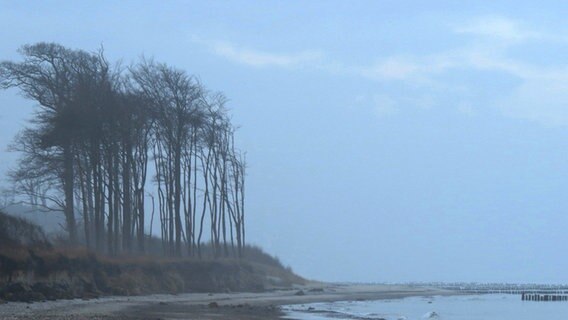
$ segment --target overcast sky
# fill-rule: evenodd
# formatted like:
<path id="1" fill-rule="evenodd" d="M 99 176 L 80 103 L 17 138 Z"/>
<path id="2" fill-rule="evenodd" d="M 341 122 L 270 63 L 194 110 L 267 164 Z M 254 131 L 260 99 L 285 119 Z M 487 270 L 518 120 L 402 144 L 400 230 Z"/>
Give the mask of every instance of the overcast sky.
<path id="1" fill-rule="evenodd" d="M 465 1 L 288 1 L 0 1 L 0 60 L 18 59 L 17 48 L 24 44 L 46 41 L 92 52 L 103 45 L 110 60 L 129 64 L 143 54 L 183 69 L 199 77 L 208 88 L 224 92 L 228 96 L 241 147 L 248 152 L 249 169 L 247 178 L 248 240 L 264 247 L 305 277 L 333 281 L 490 281 L 568 283 L 568 64 L 568 8 L 565 2 L 525 4 L 518 2 L 477 1 L 466 6 Z M 0 148 L 4 149 L 32 113 L 35 104 L 20 97 L 15 90 L 0 92 Z M 14 165 L 15 155 L 2 153 L 0 173 Z"/>

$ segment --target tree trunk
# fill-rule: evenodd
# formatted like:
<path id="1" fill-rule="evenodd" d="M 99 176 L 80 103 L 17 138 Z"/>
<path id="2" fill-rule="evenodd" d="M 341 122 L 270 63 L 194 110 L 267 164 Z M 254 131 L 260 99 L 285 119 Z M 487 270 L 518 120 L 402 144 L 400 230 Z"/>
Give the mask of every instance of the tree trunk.
<path id="1" fill-rule="evenodd" d="M 73 154 L 71 148 L 71 146 L 68 142 L 63 148 L 64 165 L 63 178 L 64 191 L 65 199 L 65 203 L 64 212 L 66 220 L 66 225 L 68 230 L 70 243 L 75 244 L 77 243 L 77 239 L 76 224 L 74 212 L 74 177 Z"/>

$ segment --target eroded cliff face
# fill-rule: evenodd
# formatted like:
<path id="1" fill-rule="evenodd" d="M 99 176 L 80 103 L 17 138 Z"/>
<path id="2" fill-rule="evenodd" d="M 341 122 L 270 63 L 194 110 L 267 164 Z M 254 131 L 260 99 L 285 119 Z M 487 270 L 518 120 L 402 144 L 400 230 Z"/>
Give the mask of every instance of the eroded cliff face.
<path id="1" fill-rule="evenodd" d="M 92 298 L 105 295 L 138 295 L 160 293 L 219 292 L 241 291 L 256 292 L 276 287 L 289 287 L 295 284 L 301 284 L 305 282 L 288 268 L 284 268 L 277 258 L 272 257 L 256 247 L 246 247 L 246 257 L 240 259 L 218 258 L 170 258 L 157 255 L 136 255 L 114 256 L 98 255 L 81 247 L 56 247 L 50 243 L 40 227 L 20 218 L 12 217 L 0 212 L 0 301 L 34 301 L 79 298 Z"/>
<path id="2" fill-rule="evenodd" d="M 267 265 L 239 260 L 212 260 L 170 259 L 151 257 L 110 258 L 97 256 L 84 250 L 76 250 L 38 249 L 22 247 L 0 248 L 0 299 L 7 301 L 34 301 L 79 298 L 92 298 L 104 295 L 137 295 L 157 293 L 214 292 L 246 291 L 251 292 L 262 291 L 275 286 L 288 287 L 295 283 L 301 284 L 304 280 L 285 269 Z"/>

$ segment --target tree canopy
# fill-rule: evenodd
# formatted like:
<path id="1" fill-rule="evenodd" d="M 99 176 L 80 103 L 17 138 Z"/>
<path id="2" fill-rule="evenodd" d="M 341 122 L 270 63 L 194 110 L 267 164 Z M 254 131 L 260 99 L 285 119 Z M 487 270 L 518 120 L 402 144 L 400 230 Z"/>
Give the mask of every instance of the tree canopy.
<path id="1" fill-rule="evenodd" d="M 55 43 L 38 43 L 23 46 L 20 51 L 22 62 L 5 61 L 0 63 L 0 88 L 17 88 L 24 97 L 37 102 L 38 108 L 29 126 L 16 137 L 12 149 L 21 153 L 21 159 L 10 175 L 19 193 L 26 196 L 32 204 L 63 211 L 66 219 L 66 228 L 72 243 L 82 240 L 92 249 L 111 254 L 122 252 L 143 252 L 151 234 L 156 210 L 164 253 L 177 256 L 200 255 L 205 235 L 209 235 L 215 256 L 230 255 L 240 256 L 245 243 L 245 227 L 244 186 L 246 166 L 245 154 L 236 147 L 234 140 L 235 126 L 231 123 L 223 93 L 210 93 L 197 79 L 186 72 L 164 64 L 144 59 L 128 68 L 112 67 L 102 51 L 92 52 L 70 49 Z M 147 213 L 147 207 L 151 207 L 153 212 Z"/>

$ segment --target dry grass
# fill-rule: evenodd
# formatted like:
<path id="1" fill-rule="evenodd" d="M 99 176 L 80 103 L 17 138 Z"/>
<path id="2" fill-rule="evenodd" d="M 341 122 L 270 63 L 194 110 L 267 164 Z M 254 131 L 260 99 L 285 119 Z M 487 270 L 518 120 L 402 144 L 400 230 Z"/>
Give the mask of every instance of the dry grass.
<path id="1" fill-rule="evenodd" d="M 38 284 L 45 289 L 37 298 L 47 297 L 52 298 L 88 297 L 104 295 L 135 295 L 159 293 L 206 292 L 234 292 L 239 291 L 258 292 L 278 286 L 283 287 L 303 283 L 303 279 L 283 268 L 239 259 L 223 259 L 211 260 L 160 258 L 141 256 L 118 257 L 98 256 L 83 249 L 54 249 L 38 251 L 29 249 L 25 250 L 0 250 L 0 299 L 19 300 L 19 296 L 6 296 L 6 290 L 2 296 L 2 287 L 6 288 L 15 283 L 23 283 L 31 289 Z M 55 294 L 50 291 L 53 287 L 62 288 Z"/>
<path id="2" fill-rule="evenodd" d="M 257 247 L 247 247 L 244 252 L 244 258 L 213 258 L 213 249 L 207 245 L 202 246 L 202 259 L 191 257 L 176 258 L 156 255 L 131 255 L 111 256 L 96 254 L 83 247 L 74 247 L 68 246 L 54 247 L 43 241 L 41 230 L 24 221 L 14 221 L 9 218 L 10 224 L 18 223 L 19 229 L 27 232 L 17 232 L 15 239 L 0 243 L 0 299 L 11 300 L 24 300 L 53 299 L 77 297 L 90 297 L 102 295 L 135 295 L 157 293 L 259 291 L 277 287 L 285 287 L 294 284 L 304 284 L 304 280 L 282 265 L 278 259 L 267 254 Z M 0 216 L 1 230 L 11 230 Z M 4 232 L 1 236 L 9 237 L 15 233 Z M 26 235 L 32 237 L 27 240 Z"/>

